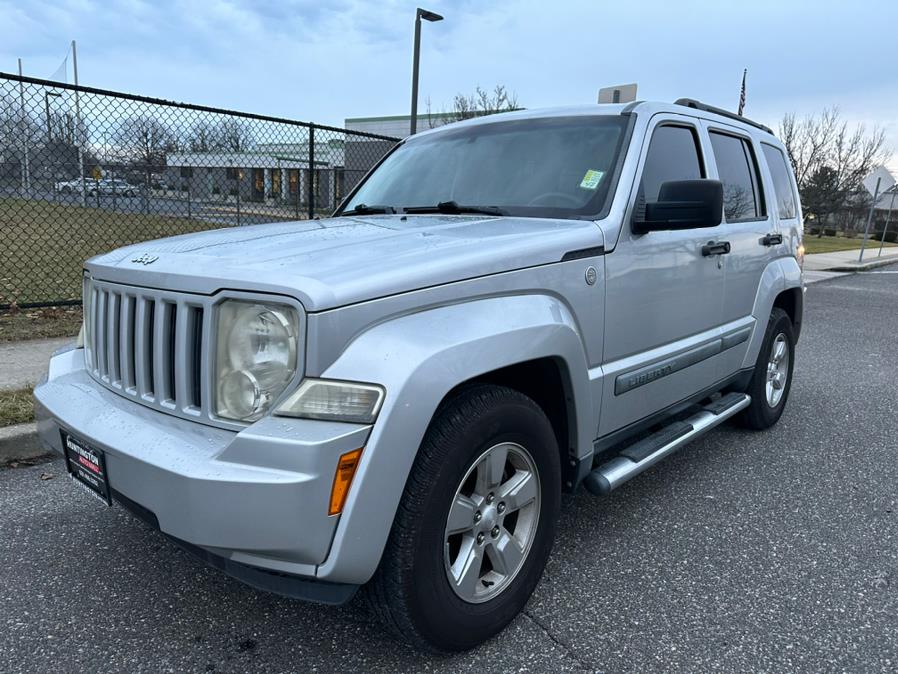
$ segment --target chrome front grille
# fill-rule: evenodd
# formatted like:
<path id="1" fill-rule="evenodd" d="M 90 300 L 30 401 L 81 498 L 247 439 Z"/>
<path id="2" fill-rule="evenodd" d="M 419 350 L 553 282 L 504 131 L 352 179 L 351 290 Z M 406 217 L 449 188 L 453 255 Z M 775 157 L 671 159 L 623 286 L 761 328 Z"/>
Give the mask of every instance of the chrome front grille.
<path id="1" fill-rule="evenodd" d="M 149 406 L 180 416 L 202 420 L 211 420 L 209 339 L 211 331 L 211 308 L 206 297 L 108 283 L 86 278 L 84 293 L 85 321 L 85 364 L 92 377 L 108 388 Z"/>

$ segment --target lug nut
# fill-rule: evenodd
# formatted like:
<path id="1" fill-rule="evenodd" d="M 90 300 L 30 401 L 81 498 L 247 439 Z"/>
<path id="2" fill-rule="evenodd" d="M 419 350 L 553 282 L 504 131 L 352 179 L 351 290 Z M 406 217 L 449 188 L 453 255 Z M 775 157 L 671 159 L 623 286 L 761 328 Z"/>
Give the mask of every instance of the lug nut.
<path id="1" fill-rule="evenodd" d="M 492 537 L 495 538 L 499 536 L 500 530 L 498 526 L 498 525 L 492 528 L 491 532 L 490 532 Z"/>
<path id="2" fill-rule="evenodd" d="M 504 502 L 500 502 L 497 507 L 497 512 L 500 514 L 504 513 L 505 509 L 506 509 L 506 505 Z"/>
<path id="3" fill-rule="evenodd" d="M 492 504 L 492 501 L 493 503 L 495 497 L 493 493 L 492 492 L 487 495 L 486 499 L 486 503 L 488 504 Z"/>
<path id="4" fill-rule="evenodd" d="M 477 534 L 476 540 L 478 544 L 483 544 L 485 537 L 483 533 L 482 532 Z"/>
<path id="5" fill-rule="evenodd" d="M 476 511 L 473 518 L 474 522 L 477 523 L 481 520 L 482 516 L 481 512 L 480 511 Z"/>

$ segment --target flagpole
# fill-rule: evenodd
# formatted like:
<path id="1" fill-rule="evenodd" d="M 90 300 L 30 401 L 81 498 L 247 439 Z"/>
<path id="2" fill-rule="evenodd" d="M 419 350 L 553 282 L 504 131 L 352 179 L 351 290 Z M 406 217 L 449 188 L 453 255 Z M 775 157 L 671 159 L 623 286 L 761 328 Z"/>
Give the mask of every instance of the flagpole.
<path id="1" fill-rule="evenodd" d="M 86 179 L 84 171 L 83 146 L 84 140 L 81 133 L 82 129 L 80 111 L 80 103 L 78 87 L 79 83 L 78 76 L 76 41 L 72 40 L 71 45 L 73 60 L 74 82 L 75 86 L 76 128 L 75 132 L 78 140 L 78 152 L 79 168 L 82 186 L 82 206 L 87 207 L 87 198 Z"/>
<path id="2" fill-rule="evenodd" d="M 26 128 L 26 113 L 23 81 L 19 81 L 21 111 L 20 116 L 20 132 L 22 137 L 23 147 L 22 186 L 25 191 L 30 194 L 30 163 L 29 159 L 28 134 Z M 22 61 L 20 57 L 18 60 L 18 73 L 21 79 L 23 75 Z"/>

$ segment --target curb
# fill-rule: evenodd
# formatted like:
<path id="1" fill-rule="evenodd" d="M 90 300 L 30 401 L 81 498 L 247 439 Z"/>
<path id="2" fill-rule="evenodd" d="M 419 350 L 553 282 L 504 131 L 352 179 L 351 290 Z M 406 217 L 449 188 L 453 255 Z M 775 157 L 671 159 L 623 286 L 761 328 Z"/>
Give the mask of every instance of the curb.
<path id="1" fill-rule="evenodd" d="M 824 269 L 816 270 L 817 271 L 846 272 L 864 272 L 879 267 L 898 263 L 898 256 L 890 256 L 889 258 L 879 259 L 860 264 L 856 263 L 850 263 L 832 266 Z"/>
<path id="2" fill-rule="evenodd" d="M 37 458 L 48 454 L 47 450 L 41 445 L 35 423 L 28 423 L 0 428 L 0 465 Z"/>

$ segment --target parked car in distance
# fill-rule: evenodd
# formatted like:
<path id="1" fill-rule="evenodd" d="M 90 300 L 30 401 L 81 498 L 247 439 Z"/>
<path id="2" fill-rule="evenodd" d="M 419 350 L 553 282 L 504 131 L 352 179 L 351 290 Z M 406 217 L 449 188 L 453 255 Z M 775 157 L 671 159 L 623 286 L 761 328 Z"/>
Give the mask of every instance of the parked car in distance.
<path id="1" fill-rule="evenodd" d="M 83 180 L 77 179 L 55 183 L 55 190 L 63 194 L 80 193 L 85 189 L 88 195 L 115 195 L 128 197 L 137 196 L 137 188 L 133 185 L 122 179 L 97 179 L 92 178 Z"/>
<path id="2" fill-rule="evenodd" d="M 103 195 L 115 195 L 129 197 L 137 196 L 137 188 L 126 181 L 122 179 L 103 179 L 95 181 L 88 182 L 88 193 L 92 195 L 100 194 Z"/>
<path id="3" fill-rule="evenodd" d="M 129 246 L 87 261 L 84 274 L 84 329 L 77 345 L 52 357 L 47 379 L 34 390 L 39 432 L 46 445 L 64 456 L 71 476 L 102 503 L 121 505 L 203 560 L 257 588 L 331 604 L 347 602 L 362 586 L 387 629 L 421 648 L 458 652 L 497 635 L 522 610 L 540 579 L 555 539 L 562 492 L 608 493 L 730 418 L 754 430 L 777 423 L 788 400 L 803 312 L 802 217 L 794 176 L 782 144 L 769 129 L 731 113 L 683 98 L 673 104 L 644 102 L 516 112 L 475 119 L 418 134 L 398 143 L 329 219 L 209 231 Z M 88 520 L 78 535 L 92 535 Z"/>
<path id="4" fill-rule="evenodd" d="M 72 179 L 74 180 L 63 181 L 59 181 L 54 184 L 55 191 L 65 194 L 74 193 L 80 193 L 82 190 L 83 184 L 81 179 Z"/>

